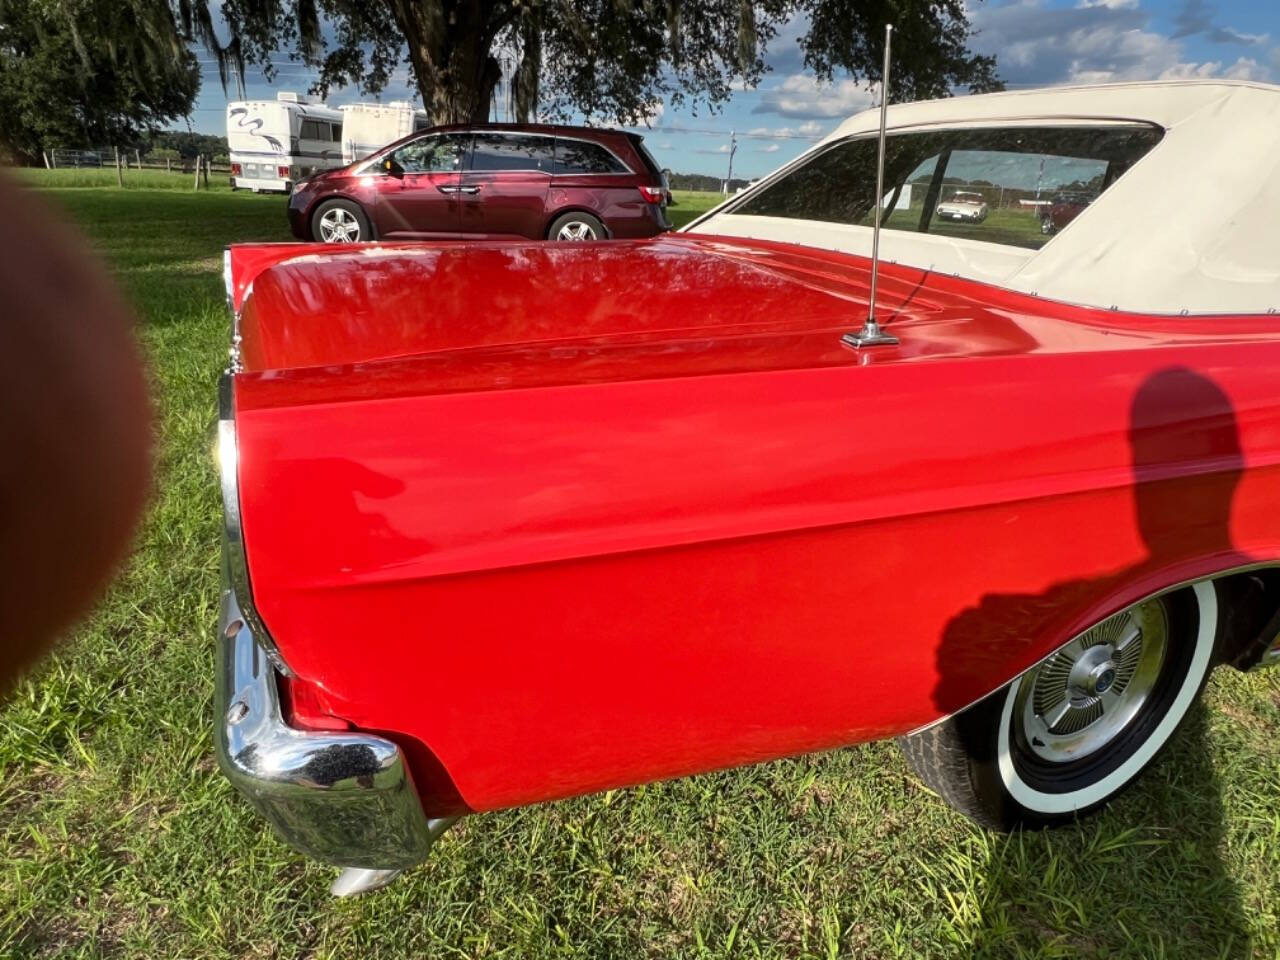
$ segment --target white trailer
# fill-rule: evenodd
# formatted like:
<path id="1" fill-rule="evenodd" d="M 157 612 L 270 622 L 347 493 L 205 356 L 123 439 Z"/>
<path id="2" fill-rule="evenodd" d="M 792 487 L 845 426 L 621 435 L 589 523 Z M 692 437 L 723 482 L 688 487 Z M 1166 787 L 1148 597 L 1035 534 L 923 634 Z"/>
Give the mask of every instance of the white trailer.
<path id="1" fill-rule="evenodd" d="M 288 192 L 299 179 L 321 170 L 342 166 L 342 112 L 298 93 L 280 92 L 275 100 L 238 101 L 229 103 L 227 109 L 227 134 L 230 155 L 232 187 L 263 191 Z"/>
<path id="2" fill-rule="evenodd" d="M 386 103 L 358 103 L 339 107 L 343 114 L 342 154 L 344 163 L 351 163 L 369 156 L 388 143 L 430 126 L 428 116 L 424 110 L 415 108 L 408 101 L 394 101 Z"/>

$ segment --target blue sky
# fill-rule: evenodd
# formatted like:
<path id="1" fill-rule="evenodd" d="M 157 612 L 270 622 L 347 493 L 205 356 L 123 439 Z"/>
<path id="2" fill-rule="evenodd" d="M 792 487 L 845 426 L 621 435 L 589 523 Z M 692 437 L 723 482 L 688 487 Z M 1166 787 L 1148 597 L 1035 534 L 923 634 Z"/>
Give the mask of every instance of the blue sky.
<path id="1" fill-rule="evenodd" d="M 968 0 L 977 35 L 972 46 L 981 53 L 996 53 L 999 73 L 1010 88 L 1084 82 L 1207 76 L 1280 81 L 1280 1 L 1266 0 Z M 662 108 L 645 133 L 646 143 L 662 165 L 680 172 L 726 175 L 730 132 L 738 131 L 738 148 L 734 160 L 734 176 L 758 177 L 795 156 L 849 115 L 875 104 L 875 92 L 846 78 L 822 85 L 803 69 L 796 41 L 807 25 L 799 21 L 788 25 L 770 45 L 767 58 L 770 69 L 757 89 L 739 91 L 717 111 Z M 198 132 L 223 133 L 226 101 L 211 57 L 199 52 L 205 82 L 191 122 Z M 277 90 L 306 90 L 315 72 L 282 56 L 276 81 L 268 85 L 257 71 L 248 71 L 248 96 L 271 98 Z M 380 94 L 381 100 L 417 99 L 402 69 L 399 82 Z M 332 91 L 327 99 L 333 105 L 370 99 L 353 89 Z"/>

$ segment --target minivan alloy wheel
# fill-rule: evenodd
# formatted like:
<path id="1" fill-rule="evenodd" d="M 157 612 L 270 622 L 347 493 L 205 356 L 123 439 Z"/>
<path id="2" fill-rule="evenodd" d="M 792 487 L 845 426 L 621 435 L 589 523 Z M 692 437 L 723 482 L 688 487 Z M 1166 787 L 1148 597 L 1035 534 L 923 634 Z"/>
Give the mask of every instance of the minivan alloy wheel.
<path id="1" fill-rule="evenodd" d="M 319 223 L 321 236 L 324 242 L 333 243 L 343 243 L 360 241 L 360 225 L 350 212 L 340 207 L 333 207 L 322 214 Z"/>
<path id="2" fill-rule="evenodd" d="M 579 242 L 586 241 L 592 241 L 598 239 L 597 235 L 591 224 L 581 221 L 573 220 L 563 224 L 557 233 L 555 239 L 559 241 Z"/>

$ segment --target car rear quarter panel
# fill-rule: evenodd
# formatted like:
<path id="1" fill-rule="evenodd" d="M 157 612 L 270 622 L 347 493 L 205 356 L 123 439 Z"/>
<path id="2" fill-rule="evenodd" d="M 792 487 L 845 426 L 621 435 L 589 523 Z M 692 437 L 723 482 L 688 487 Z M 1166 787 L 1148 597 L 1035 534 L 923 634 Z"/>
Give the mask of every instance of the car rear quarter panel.
<path id="1" fill-rule="evenodd" d="M 588 212 L 604 221 L 611 238 L 640 238 L 652 236 L 661 231 L 658 222 L 637 188 L 638 177 L 630 175 L 594 175 L 590 176 L 555 176 L 547 195 L 547 213 L 544 230 L 549 228 L 552 221 L 561 214 L 573 210 Z"/>
<path id="2" fill-rule="evenodd" d="M 407 747 L 430 814 L 506 807 L 900 734 L 953 711 L 1000 686 L 1097 618 L 1141 596 L 1193 577 L 1280 557 L 1280 418 L 1273 389 L 1280 345 L 1258 336 L 1167 335 L 1170 322 L 1147 348 L 1071 350 L 1071 336 L 1006 356 L 933 358 L 911 350 L 912 329 L 902 326 L 903 352 L 849 353 L 843 365 L 672 377 L 654 374 L 622 381 L 288 405 L 267 374 L 240 377 L 237 387 L 246 545 L 262 615 L 309 695 L 311 719 L 385 732 Z M 715 340 L 684 347 L 715 352 Z"/>

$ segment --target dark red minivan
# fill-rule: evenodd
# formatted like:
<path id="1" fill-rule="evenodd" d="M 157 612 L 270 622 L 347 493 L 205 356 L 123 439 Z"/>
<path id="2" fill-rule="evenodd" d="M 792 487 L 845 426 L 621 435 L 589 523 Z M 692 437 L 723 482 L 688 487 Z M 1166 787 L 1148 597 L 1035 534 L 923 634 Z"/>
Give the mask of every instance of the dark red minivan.
<path id="1" fill-rule="evenodd" d="M 542 125 L 474 125 L 437 127 L 412 134 L 349 166 L 323 172 L 297 182 L 289 199 L 288 213 L 293 235 L 310 241 L 347 242 L 380 239 L 545 239 L 572 241 L 652 236 L 671 227 L 665 212 L 669 194 L 663 174 L 637 134 L 605 129 Z"/>

